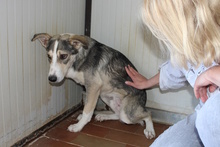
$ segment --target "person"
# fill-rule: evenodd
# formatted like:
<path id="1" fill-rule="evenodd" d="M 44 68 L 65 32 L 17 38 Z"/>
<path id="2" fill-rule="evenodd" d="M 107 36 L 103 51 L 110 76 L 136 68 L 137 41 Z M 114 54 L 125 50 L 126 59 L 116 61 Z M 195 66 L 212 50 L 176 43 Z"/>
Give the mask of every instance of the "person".
<path id="1" fill-rule="evenodd" d="M 220 6 L 220 0 L 145 0 L 142 9 L 142 19 L 144 23 L 156 37 L 166 45 L 168 49 L 161 51 L 165 54 L 169 54 L 170 59 L 161 66 L 158 73 L 150 79 L 148 79 L 136 71 L 128 65 L 125 69 L 133 81 L 126 81 L 125 83 L 138 89 L 147 89 L 158 85 L 161 90 L 174 89 L 182 87 L 189 83 L 194 89 L 195 98 L 200 98 L 200 103 L 195 107 L 195 112 L 172 126 L 163 133 L 152 143 L 151 147 L 199 147 L 203 146 L 208 147 L 220 147 L 220 92 L 219 88 L 220 84 Z"/>

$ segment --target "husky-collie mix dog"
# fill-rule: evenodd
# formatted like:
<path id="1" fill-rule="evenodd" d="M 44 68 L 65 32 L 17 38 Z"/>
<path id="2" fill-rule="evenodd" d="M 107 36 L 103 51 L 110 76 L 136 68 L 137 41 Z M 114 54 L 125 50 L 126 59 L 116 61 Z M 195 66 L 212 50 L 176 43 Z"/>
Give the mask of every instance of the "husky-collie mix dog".
<path id="1" fill-rule="evenodd" d="M 105 45 L 100 43 L 93 39 L 85 36 L 70 34 L 63 34 L 52 36 L 45 33 L 41 33 L 39 34 L 35 34 L 32 41 L 38 40 L 46 50 L 50 64 L 50 66 L 48 78 L 51 83 L 58 83 L 64 80 L 64 78 L 69 78 L 80 84 L 85 86 L 86 92 L 86 102 L 82 114 L 79 118 L 79 122 L 68 127 L 68 130 L 72 132 L 78 132 L 90 121 L 97 103 L 99 96 L 111 109 L 113 113 L 98 113 L 95 118 L 97 121 L 112 120 L 119 120 L 127 124 L 133 124 L 145 121 L 146 128 L 144 131 L 146 138 L 150 139 L 155 137 L 155 133 L 150 113 L 147 110 L 145 106 L 146 102 L 146 94 L 145 90 L 139 90 L 125 84 L 125 81 L 131 80 L 125 70 L 125 66 L 129 65 L 135 68 L 131 62 L 121 53 Z"/>

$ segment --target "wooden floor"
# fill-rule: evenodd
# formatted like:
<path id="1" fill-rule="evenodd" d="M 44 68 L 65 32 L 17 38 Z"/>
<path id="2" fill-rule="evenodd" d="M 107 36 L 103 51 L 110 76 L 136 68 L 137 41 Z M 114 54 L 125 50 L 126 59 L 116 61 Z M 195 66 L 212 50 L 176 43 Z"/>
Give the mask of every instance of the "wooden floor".
<path id="1" fill-rule="evenodd" d="M 76 133 L 72 133 L 67 130 L 68 126 L 77 122 L 75 117 L 69 117 L 64 120 L 38 138 L 32 142 L 26 145 L 30 147 L 138 147 L 148 147 L 155 139 L 150 140 L 146 139 L 143 132 L 144 128 L 145 127 L 138 124 L 134 125 L 127 125 L 118 121 L 110 121 L 98 122 L 94 120 L 94 119 L 83 128 L 81 132 Z M 156 137 L 169 127 L 169 125 L 165 125 L 156 123 L 154 123 L 154 127 L 157 135 Z"/>

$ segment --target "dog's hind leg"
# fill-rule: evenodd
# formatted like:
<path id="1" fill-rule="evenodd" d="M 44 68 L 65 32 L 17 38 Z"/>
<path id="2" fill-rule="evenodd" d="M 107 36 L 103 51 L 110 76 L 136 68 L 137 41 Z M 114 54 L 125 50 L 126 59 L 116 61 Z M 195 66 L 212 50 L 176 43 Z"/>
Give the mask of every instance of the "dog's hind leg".
<path id="1" fill-rule="evenodd" d="M 128 116 L 123 118 L 124 120 L 122 121 L 125 121 L 126 119 L 124 118 L 128 118 L 127 120 L 131 120 L 131 122 L 136 123 L 134 122 L 139 123 L 141 123 L 143 120 L 145 123 L 146 128 L 144 129 L 144 133 L 147 139 L 151 139 L 155 137 L 156 136 L 155 131 L 153 125 L 152 119 L 150 113 L 146 111 L 141 111 L 143 112 L 138 112 L 137 114 L 137 112 L 132 115 L 132 118 L 130 114 L 126 115 L 123 116 Z"/>
<path id="2" fill-rule="evenodd" d="M 150 111 L 149 113 L 143 105 L 142 107 L 139 103 L 138 104 L 136 99 L 135 101 L 135 97 L 128 97 L 128 99 L 124 99 L 123 102 L 123 108 L 120 113 L 120 119 L 124 122 L 128 124 L 142 123 L 140 122 L 145 121 L 146 129 L 145 127 L 144 133 L 147 139 L 151 139 L 155 137 L 155 131 L 153 126 L 153 122 L 152 121 Z"/>
<path id="3" fill-rule="evenodd" d="M 146 127 L 144 130 L 144 135 L 145 133 L 146 138 L 151 139 L 155 137 L 156 136 L 155 131 L 153 125 L 152 119 L 150 114 L 145 118 L 144 119 Z"/>
<path id="4" fill-rule="evenodd" d="M 149 112 L 143 108 L 141 107 L 138 108 L 139 110 L 140 111 L 136 111 L 132 117 L 133 118 L 129 117 L 133 122 L 137 122 L 140 123 L 140 121 L 144 121 L 145 123 L 146 128 L 144 129 L 144 133 L 147 139 L 151 139 L 155 137 L 156 136 L 152 120 L 150 112 Z"/>
<path id="5" fill-rule="evenodd" d="M 111 111 L 96 111 L 95 114 L 96 114 L 95 118 L 96 120 L 102 122 L 100 121 L 109 120 L 119 120 L 119 116 L 115 113 Z"/>
<path id="6" fill-rule="evenodd" d="M 119 120 L 120 107 L 121 103 L 120 98 L 116 97 L 101 97 L 104 102 L 110 107 L 112 111 L 98 111 L 96 112 L 96 116 L 95 118 L 96 120 L 102 122 L 100 121 L 109 120 Z"/>

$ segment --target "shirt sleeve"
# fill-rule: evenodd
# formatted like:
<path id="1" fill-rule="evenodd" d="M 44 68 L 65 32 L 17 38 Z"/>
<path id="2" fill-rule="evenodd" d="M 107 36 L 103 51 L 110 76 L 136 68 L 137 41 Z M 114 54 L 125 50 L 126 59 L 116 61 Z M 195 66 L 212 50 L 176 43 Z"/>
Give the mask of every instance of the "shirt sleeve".
<path id="1" fill-rule="evenodd" d="M 177 89 L 187 85 L 188 83 L 186 78 L 182 70 L 178 68 L 173 67 L 171 63 L 169 62 L 171 61 L 168 61 L 166 62 L 160 66 L 160 77 L 159 81 L 160 89 L 162 90 L 173 89 Z"/>

